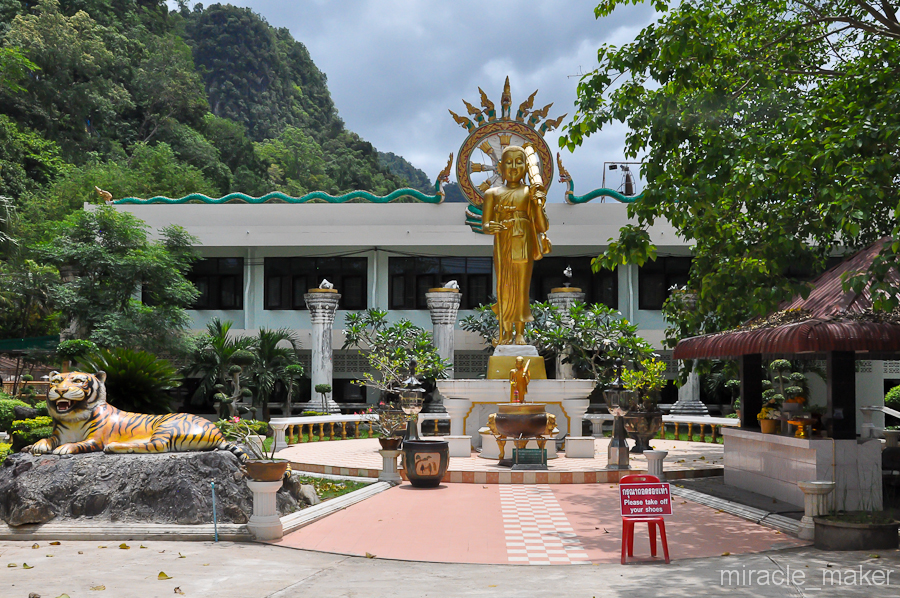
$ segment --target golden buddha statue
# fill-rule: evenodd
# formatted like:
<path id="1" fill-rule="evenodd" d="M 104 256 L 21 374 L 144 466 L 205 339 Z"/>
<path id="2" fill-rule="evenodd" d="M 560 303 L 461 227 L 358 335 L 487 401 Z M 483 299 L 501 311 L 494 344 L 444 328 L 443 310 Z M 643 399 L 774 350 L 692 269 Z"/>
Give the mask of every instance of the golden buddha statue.
<path id="1" fill-rule="evenodd" d="M 526 363 L 522 356 L 517 356 L 515 362 L 515 367 L 510 370 L 509 378 L 510 386 L 510 403 L 524 403 L 531 377 L 528 368 L 530 361 Z"/>
<path id="2" fill-rule="evenodd" d="M 550 251 L 549 242 L 544 235 L 549 226 L 544 207 L 546 196 L 538 171 L 537 159 L 532 150 L 529 157 L 521 146 L 509 145 L 502 151 L 499 169 L 505 184 L 487 190 L 484 196 L 482 226 L 484 233 L 494 235 L 494 265 L 497 276 L 497 303 L 492 307 L 499 320 L 499 336 L 496 343 L 502 345 L 510 344 L 525 345 L 524 328 L 527 322 L 533 321 L 529 301 L 529 293 L 534 262 Z M 525 184 L 525 174 L 531 174 L 532 185 Z"/>

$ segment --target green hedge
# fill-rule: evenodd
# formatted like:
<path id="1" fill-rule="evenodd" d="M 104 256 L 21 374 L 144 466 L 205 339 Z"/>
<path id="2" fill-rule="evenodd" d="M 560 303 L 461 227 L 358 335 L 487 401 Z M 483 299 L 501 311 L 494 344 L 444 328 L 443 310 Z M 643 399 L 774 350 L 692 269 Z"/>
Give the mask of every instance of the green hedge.
<path id="1" fill-rule="evenodd" d="M 27 407 L 31 407 L 30 405 L 22 401 L 15 399 L 6 398 L 4 399 L 0 399 L 0 431 L 10 432 L 13 421 L 15 418 L 14 409 L 16 406 Z"/>
<path id="2" fill-rule="evenodd" d="M 12 445 L 7 443 L 0 443 L 0 464 L 2 464 L 7 456 L 12 452 Z"/>
<path id="3" fill-rule="evenodd" d="M 895 386 L 888 391 L 885 396 L 884 401 L 886 407 L 896 410 L 900 410 L 900 386 Z"/>
<path id="4" fill-rule="evenodd" d="M 48 416 L 41 416 L 39 417 L 23 420 L 17 420 L 12 422 L 11 431 L 13 450 L 17 451 L 38 441 L 44 438 L 50 437 L 53 431 L 53 420 Z"/>

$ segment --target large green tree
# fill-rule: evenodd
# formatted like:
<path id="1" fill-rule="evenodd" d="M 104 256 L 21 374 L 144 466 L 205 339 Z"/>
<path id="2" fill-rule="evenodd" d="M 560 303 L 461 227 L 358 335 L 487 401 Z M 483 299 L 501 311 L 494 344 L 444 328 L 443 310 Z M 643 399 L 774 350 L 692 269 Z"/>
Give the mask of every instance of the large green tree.
<path id="1" fill-rule="evenodd" d="M 796 271 L 821 269 L 828 255 L 864 246 L 884 236 L 893 237 L 873 269 L 847 284 L 874 283 L 876 310 L 900 306 L 897 289 L 885 273 L 897 264 L 900 236 L 897 223 L 900 176 L 900 32 L 896 2 L 869 3 L 862 0 L 696 0 L 680 2 L 652 1 L 661 18 L 643 29 L 630 44 L 599 48 L 599 67 L 579 82 L 576 114 L 560 144 L 573 149 L 587 136 L 618 120 L 630 127 L 624 144 L 628 157 L 643 158 L 647 186 L 642 198 L 628 207 L 634 220 L 596 261 L 598 267 L 655 258 L 646 227 L 667 219 L 695 249 L 689 285 L 698 295 L 695 309 L 670 309 L 672 338 L 731 327 L 752 316 L 763 314 L 791 295 L 809 290 Z M 598 19 L 635 0 L 605 0 L 594 10 Z"/>
<path id="2" fill-rule="evenodd" d="M 122 347 L 159 353 L 175 353 L 183 348 L 183 334 L 189 322 L 186 309 L 197 298 L 197 291 L 185 276 L 195 258 L 192 238 L 180 227 L 172 226 L 159 230 L 159 240 L 149 240 L 146 225 L 130 214 L 104 205 L 94 209 L 78 211 L 56 225 L 54 235 L 38 247 L 37 252 L 48 262 L 58 267 L 63 274 L 59 305 L 69 324 L 66 337 L 90 339 L 102 347 Z"/>

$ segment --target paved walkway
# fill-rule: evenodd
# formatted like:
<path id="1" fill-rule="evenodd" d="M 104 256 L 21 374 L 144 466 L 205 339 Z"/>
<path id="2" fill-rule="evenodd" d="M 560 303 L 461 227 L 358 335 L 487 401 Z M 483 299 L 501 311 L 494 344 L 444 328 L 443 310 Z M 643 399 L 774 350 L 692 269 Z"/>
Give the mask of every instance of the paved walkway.
<path id="1" fill-rule="evenodd" d="M 619 563 L 621 539 L 618 486 L 606 484 L 541 485 L 445 484 L 436 489 L 416 489 L 405 483 L 286 536 L 278 545 L 288 547 L 359 556 L 374 555 L 380 558 L 451 563 L 551 565 L 578 563 Z M 675 498 L 673 515 L 665 520 L 671 556 L 674 560 L 758 552 L 804 545 L 795 538 L 702 505 Z M 634 560 L 650 560 L 647 528 L 637 527 Z"/>
<path id="2" fill-rule="evenodd" d="M 899 551 L 826 553 L 804 548 L 737 556 L 679 560 L 669 565 L 627 566 L 613 564 L 567 567 L 551 566 L 467 565 L 370 559 L 287 549 L 273 545 L 194 542 L 151 542 L 130 542 L 128 551 L 94 542 L 67 542 L 55 547 L 43 542 L 34 550 L 30 543 L 0 542 L 0 595 L 4 598 L 27 598 L 31 592 L 47 598 L 68 594 L 71 598 L 310 598 L 500 598 L 547 595 L 571 598 L 696 598 L 761 598 L 895 598 L 900 594 Z M 418 531 L 400 526 L 393 534 L 414 536 Z M 879 584 L 873 583 L 872 572 L 881 572 Z M 859 580 L 859 571 L 866 575 L 867 582 Z M 885 584 L 885 571 L 893 574 Z M 161 571 L 170 579 L 158 579 Z"/>
<path id="3" fill-rule="evenodd" d="M 444 481 L 448 483 L 494 484 L 498 483 L 553 484 L 591 484 L 599 482 L 617 481 L 620 476 L 630 472 L 606 471 L 608 439 L 596 439 L 594 459 L 567 459 L 562 452 L 559 457 L 548 462 L 549 472 L 511 472 L 508 468 L 499 466 L 497 460 L 483 459 L 473 452 L 469 458 L 451 458 L 449 469 Z M 277 457 L 289 459 L 292 463 L 292 469 L 319 473 L 368 477 L 377 477 L 383 465 L 382 456 L 377 452 L 380 447 L 376 439 L 352 439 L 348 440 L 299 443 L 278 452 Z M 654 439 L 650 442 L 654 448 L 670 451 L 665 463 L 666 476 L 671 480 L 723 474 L 723 445 L 718 444 Z M 636 453 L 630 460 L 635 471 L 646 471 L 646 458 Z"/>

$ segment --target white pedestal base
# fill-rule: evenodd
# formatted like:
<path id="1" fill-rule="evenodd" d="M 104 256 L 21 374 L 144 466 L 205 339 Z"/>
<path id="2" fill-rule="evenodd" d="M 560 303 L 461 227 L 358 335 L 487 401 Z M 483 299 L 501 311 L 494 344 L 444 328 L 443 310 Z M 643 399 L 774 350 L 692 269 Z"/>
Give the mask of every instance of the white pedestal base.
<path id="1" fill-rule="evenodd" d="M 570 436 L 565 439 L 565 458 L 581 458 L 592 459 L 595 455 L 595 439 L 591 436 L 586 437 L 574 436 Z"/>
<path id="2" fill-rule="evenodd" d="M 826 481 L 801 481 L 796 484 L 804 492 L 804 514 L 799 525 L 798 536 L 800 539 L 813 540 L 815 536 L 815 527 L 814 518 L 825 514 L 829 511 L 828 496 L 835 488 L 835 483 Z"/>
<path id="3" fill-rule="evenodd" d="M 472 448 L 470 436 L 445 436 L 444 440 L 448 441 L 449 447 L 449 457 L 463 457 L 467 458 L 471 456 Z"/>
<path id="4" fill-rule="evenodd" d="M 266 541 L 279 539 L 283 537 L 283 528 L 276 507 L 276 494 L 282 485 L 282 481 L 270 482 L 261 482 L 247 479 L 247 483 L 253 494 L 253 513 L 248 522 L 247 527 L 253 535 L 254 539 Z"/>
<path id="5" fill-rule="evenodd" d="M 648 461 L 648 474 L 656 477 L 661 481 L 665 481 L 664 469 L 663 462 L 669 451 L 659 450 L 654 450 L 648 451 L 646 450 L 642 453 Z"/>
<path id="6" fill-rule="evenodd" d="M 398 472 L 397 463 L 397 457 L 401 454 L 401 450 L 379 450 L 378 452 L 383 456 L 383 468 L 379 476 L 378 480 L 391 483 L 398 483 L 402 482 L 402 479 Z"/>

